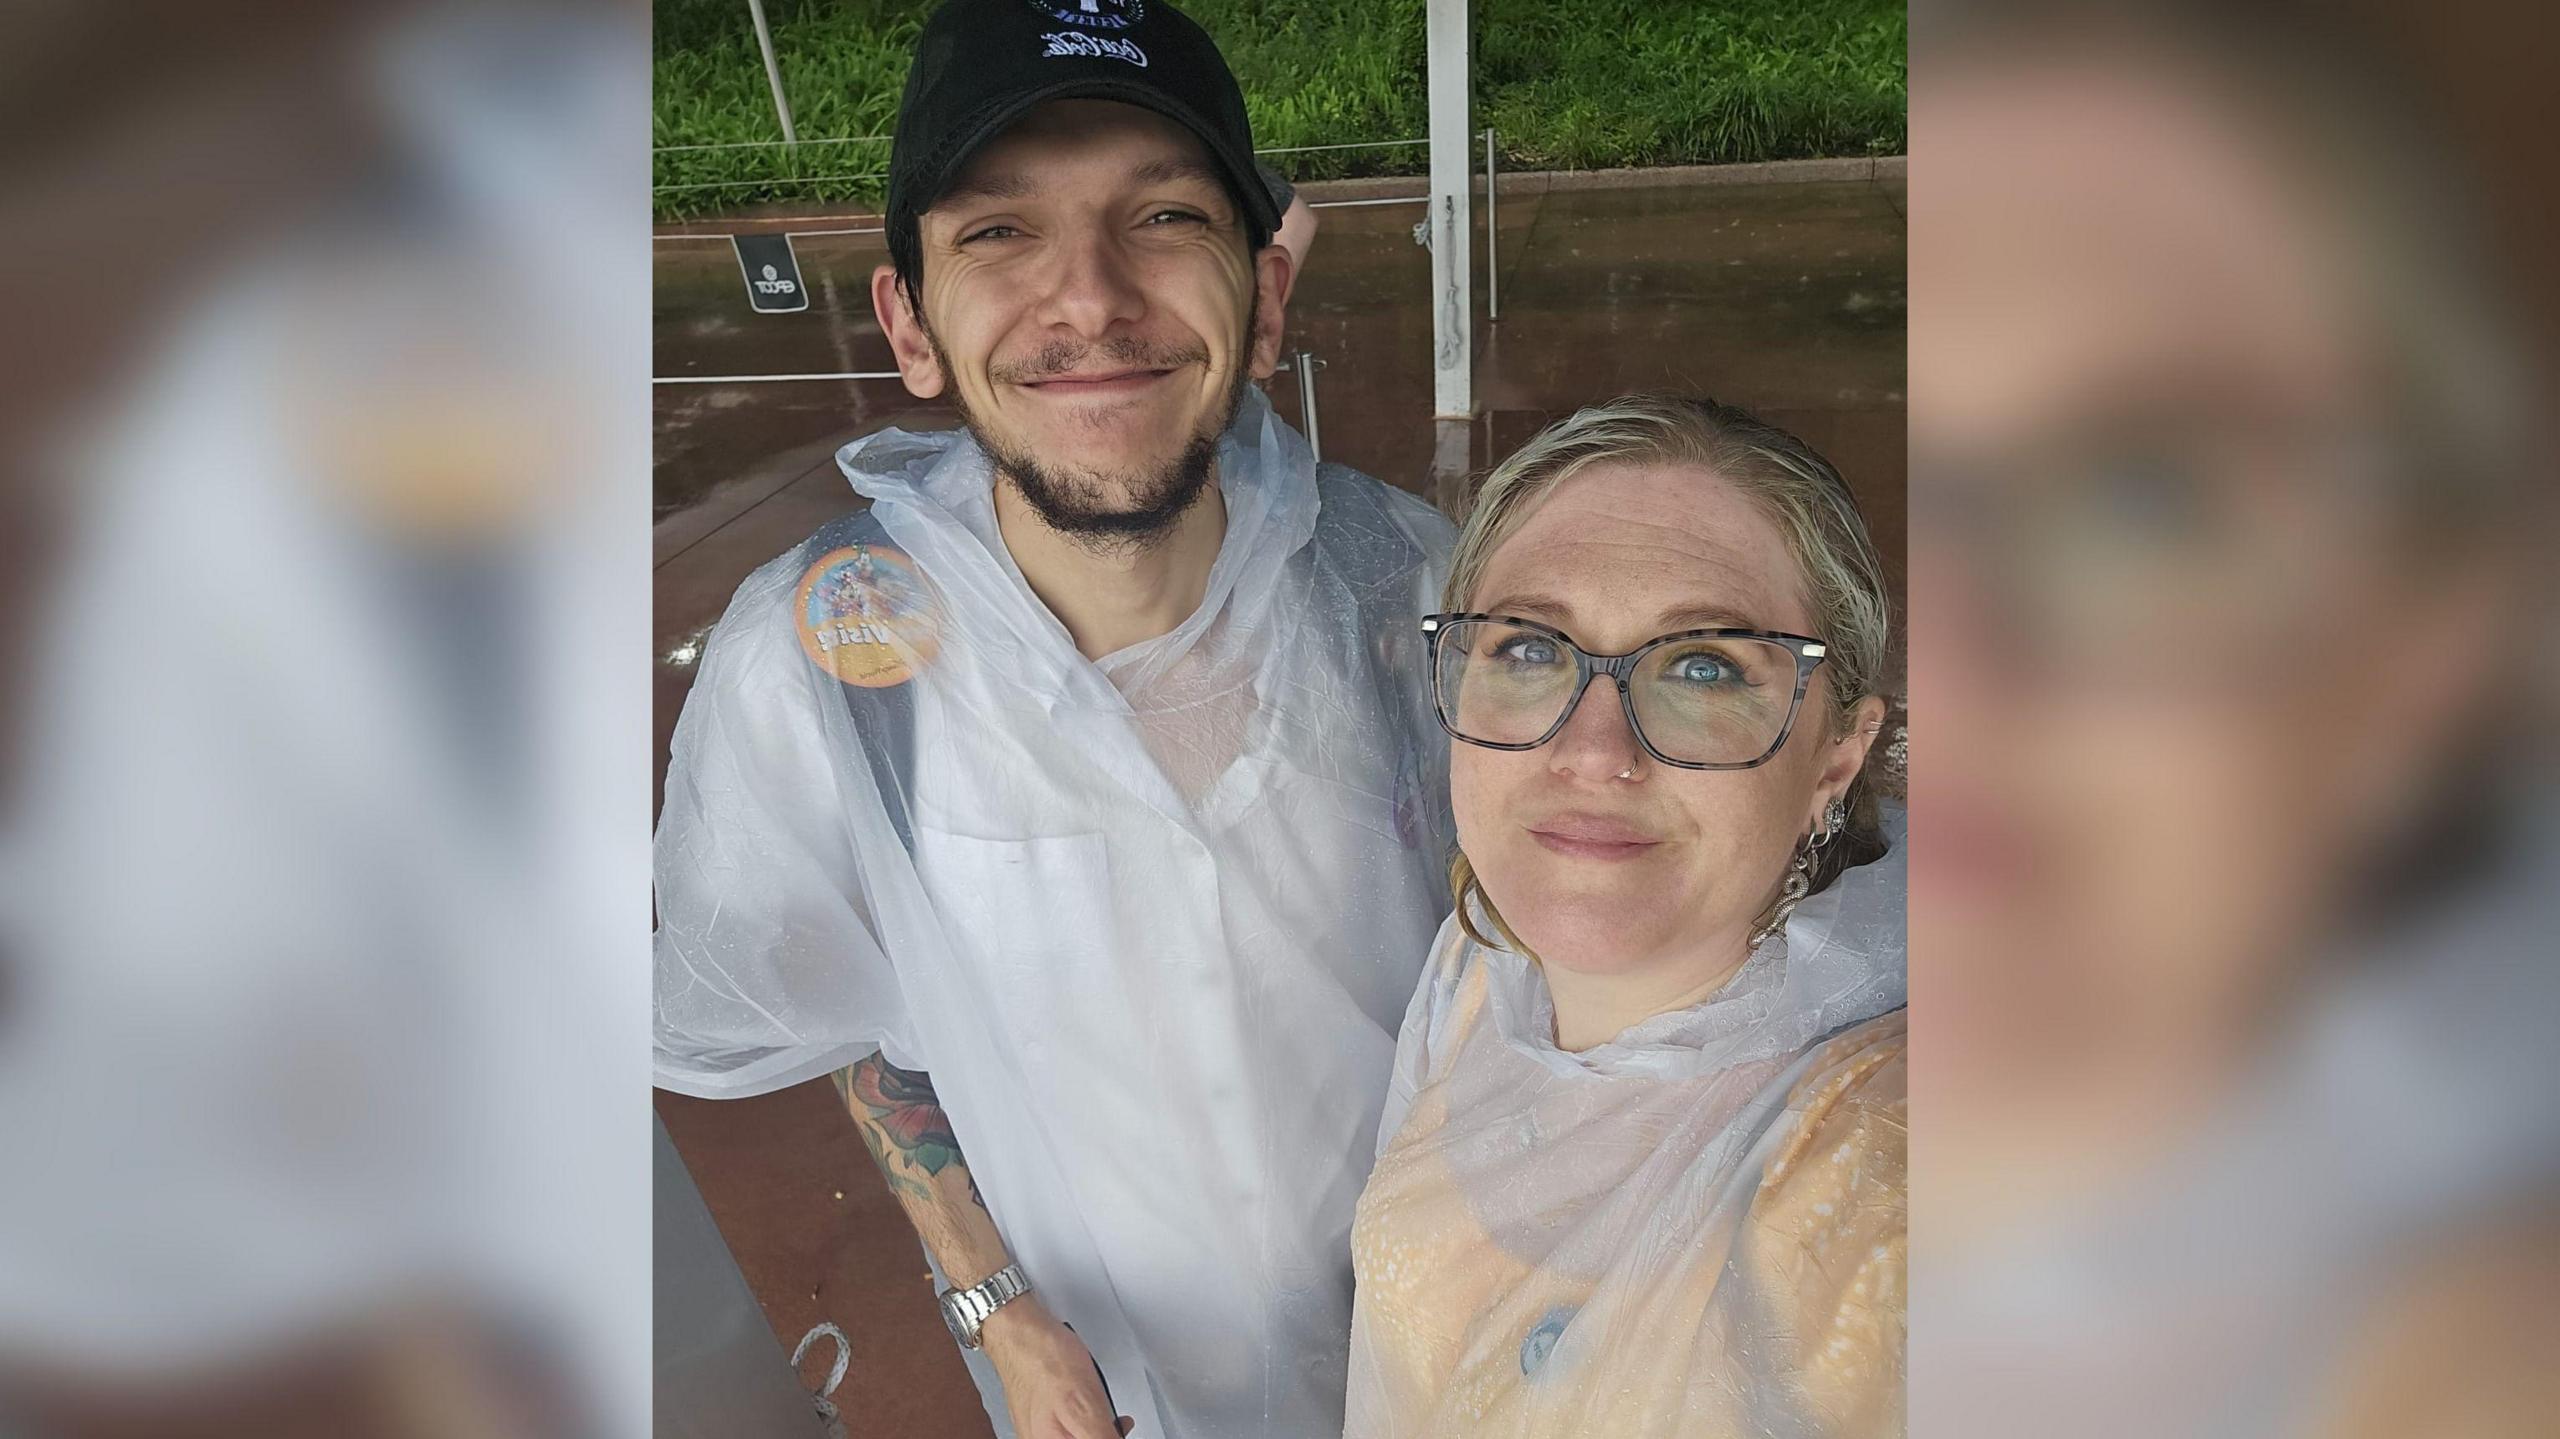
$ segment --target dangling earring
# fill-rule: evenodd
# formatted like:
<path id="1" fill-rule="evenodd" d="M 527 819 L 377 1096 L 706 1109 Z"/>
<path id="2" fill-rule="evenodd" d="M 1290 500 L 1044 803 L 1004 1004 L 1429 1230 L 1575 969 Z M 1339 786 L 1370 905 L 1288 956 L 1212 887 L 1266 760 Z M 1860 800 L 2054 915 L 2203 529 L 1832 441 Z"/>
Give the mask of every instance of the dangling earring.
<path id="1" fill-rule="evenodd" d="M 1755 950 L 1769 938 L 1781 932 L 1797 906 L 1810 894 L 1820 851 L 1836 838 L 1847 821 L 1844 801 L 1835 796 L 1826 807 L 1821 828 L 1800 841 L 1782 885 L 1781 895 L 1768 920 L 1751 935 L 1748 947 Z"/>

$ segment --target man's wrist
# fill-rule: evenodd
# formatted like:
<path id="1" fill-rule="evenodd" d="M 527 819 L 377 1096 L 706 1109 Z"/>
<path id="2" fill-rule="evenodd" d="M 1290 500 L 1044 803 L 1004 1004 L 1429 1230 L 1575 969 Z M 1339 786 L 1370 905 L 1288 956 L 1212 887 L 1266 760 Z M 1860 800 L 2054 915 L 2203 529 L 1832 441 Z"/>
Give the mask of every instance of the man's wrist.
<path id="1" fill-rule="evenodd" d="M 1009 1263 L 981 1281 L 943 1291 L 937 1298 L 946 1324 L 955 1339 L 965 1348 L 983 1348 L 984 1325 L 996 1314 L 1030 1296 L 1031 1283 L 1018 1264 Z"/>
<path id="2" fill-rule="evenodd" d="M 1026 1294 L 998 1309 L 983 1322 L 979 1330 L 980 1348 L 992 1358 L 1001 1349 L 1007 1349 L 1024 1337 L 1048 1327 L 1049 1316 L 1036 1292 Z"/>

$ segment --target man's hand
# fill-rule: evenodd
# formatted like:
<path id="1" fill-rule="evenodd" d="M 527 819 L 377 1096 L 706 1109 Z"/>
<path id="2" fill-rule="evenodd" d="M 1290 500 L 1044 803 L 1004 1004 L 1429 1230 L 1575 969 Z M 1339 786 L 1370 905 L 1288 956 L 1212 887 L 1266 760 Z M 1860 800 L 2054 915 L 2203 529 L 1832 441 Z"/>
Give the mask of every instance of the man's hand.
<path id="1" fill-rule="evenodd" d="M 1129 1433 L 1135 1421 L 1113 1414 L 1092 1355 L 1080 1339 L 1042 1307 L 1036 1295 L 1027 1295 L 1004 1306 L 988 1318 L 981 1330 L 981 1344 L 999 1374 L 1018 1439 L 1113 1439 Z"/>

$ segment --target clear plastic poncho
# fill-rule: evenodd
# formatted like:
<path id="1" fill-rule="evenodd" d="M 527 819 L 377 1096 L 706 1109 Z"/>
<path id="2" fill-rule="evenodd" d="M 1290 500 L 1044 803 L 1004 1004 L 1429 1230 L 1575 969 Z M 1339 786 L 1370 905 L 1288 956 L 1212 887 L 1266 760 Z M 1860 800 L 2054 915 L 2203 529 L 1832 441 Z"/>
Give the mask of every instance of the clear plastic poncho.
<path id="1" fill-rule="evenodd" d="M 1536 965 L 1516 953 L 1475 945 L 1448 921 L 1404 1028 L 1378 1161 L 1354 1231 L 1358 1284 L 1347 1433 L 1350 1439 L 1781 1436 L 1897 1433 L 1901 1425 L 1903 1282 L 1907 1253 L 1903 1079 L 1906 871 L 1900 812 L 1889 815 L 1890 852 L 1809 899 L 1708 1003 L 1654 1017 L 1594 1050 L 1567 1053 L 1554 1044 L 1552 1000 Z"/>
<path id="2" fill-rule="evenodd" d="M 895 1064 L 930 1071 L 994 1221 L 1047 1305 L 1090 1345 L 1138 1435 L 1305 1437 L 1339 1429 L 1350 1313 L 1349 1235 L 1404 1010 L 1446 901 L 1446 748 L 1428 708 L 1419 620 L 1444 577 L 1451 527 L 1424 503 L 1313 456 L 1252 390 L 1218 453 L 1229 526 L 1198 612 L 1173 632 L 1091 663 L 1029 589 L 996 530 L 989 460 L 966 434 L 887 431 L 845 447 L 839 464 L 872 504 L 746 580 L 711 638 L 675 737 L 658 842 L 657 1039 L 660 1084 L 698 1096 L 749 1096 L 823 1074 L 881 1048 Z M 999 1433 L 1008 1423 L 989 1368 L 970 1355 Z"/>

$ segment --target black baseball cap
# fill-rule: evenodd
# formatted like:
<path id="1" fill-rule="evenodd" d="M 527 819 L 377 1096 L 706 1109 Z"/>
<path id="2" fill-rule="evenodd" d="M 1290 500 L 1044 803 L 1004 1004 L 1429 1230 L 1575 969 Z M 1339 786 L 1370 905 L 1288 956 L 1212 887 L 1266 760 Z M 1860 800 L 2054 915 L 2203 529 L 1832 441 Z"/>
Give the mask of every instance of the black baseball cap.
<path id="1" fill-rule="evenodd" d="M 1134 104 L 1177 121 L 1198 136 L 1227 181 L 1256 249 L 1268 244 L 1281 215 L 1256 169 L 1248 119 L 1240 89 L 1211 38 L 1198 24 L 1163 0 L 949 0 L 928 19 L 919 36 L 894 131 L 886 209 L 887 239 L 912 255 L 916 221 L 982 146 L 1036 105 L 1061 98 L 1099 98 Z"/>

